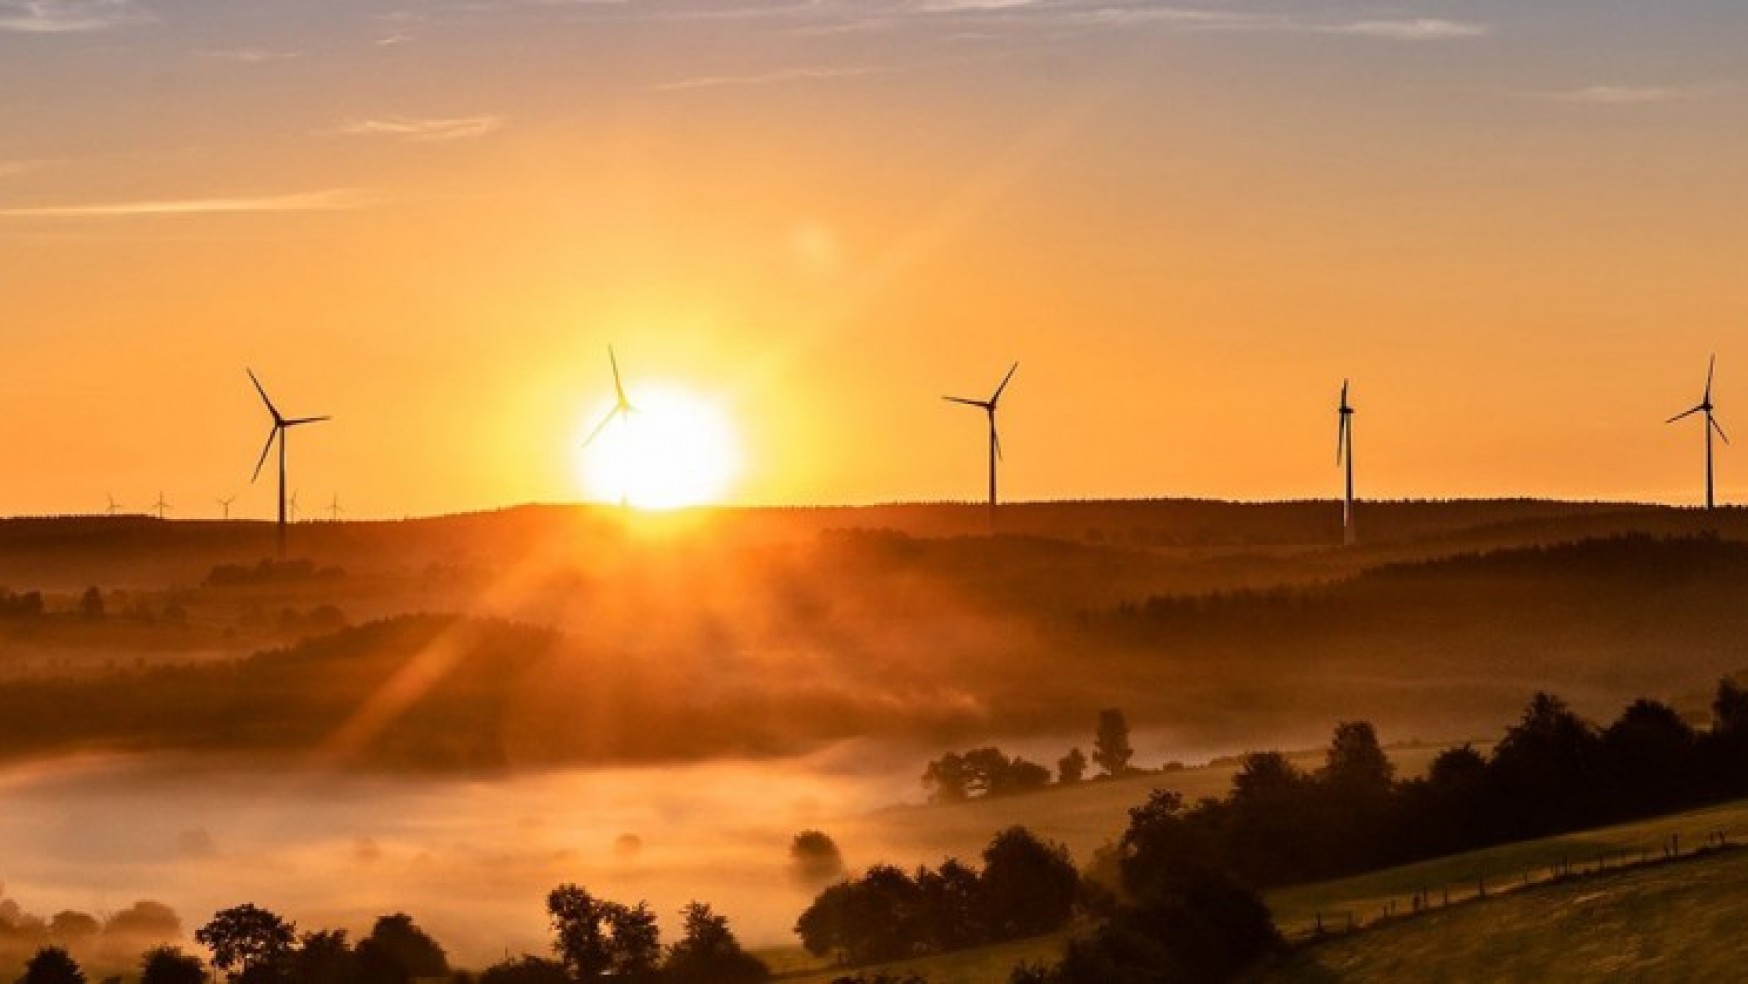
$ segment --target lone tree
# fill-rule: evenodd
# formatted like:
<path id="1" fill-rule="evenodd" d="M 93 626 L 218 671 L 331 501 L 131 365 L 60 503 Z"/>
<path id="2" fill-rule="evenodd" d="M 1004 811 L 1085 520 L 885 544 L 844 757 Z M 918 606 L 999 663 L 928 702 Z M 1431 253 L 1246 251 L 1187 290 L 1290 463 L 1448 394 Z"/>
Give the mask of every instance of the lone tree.
<path id="1" fill-rule="evenodd" d="M 215 913 L 208 923 L 195 931 L 193 940 L 212 951 L 212 964 L 235 982 L 257 967 L 271 967 L 285 960 L 291 953 L 296 939 L 295 926 L 268 910 L 247 903 Z"/>
<path id="2" fill-rule="evenodd" d="M 1092 758 L 1108 776 L 1122 776 L 1130 770 L 1129 762 L 1133 755 L 1133 749 L 1129 741 L 1129 727 L 1121 709 L 1111 708 L 1100 711 Z"/>
<path id="3" fill-rule="evenodd" d="M 1064 785 L 1077 783 L 1083 780 L 1088 763 L 1087 758 L 1078 747 L 1074 747 L 1057 762 L 1057 782 Z"/>
<path id="4" fill-rule="evenodd" d="M 175 946 L 163 945 L 147 951 L 142 958 L 140 973 L 140 984 L 204 984 L 206 977 L 204 966 L 199 958 L 184 953 Z"/>
<path id="5" fill-rule="evenodd" d="M 86 975 L 64 947 L 47 946 L 38 950 L 25 965 L 25 973 L 19 980 L 19 984 L 86 984 Z"/>
<path id="6" fill-rule="evenodd" d="M 797 880 L 809 885 L 817 885 L 835 880 L 843 874 L 844 865 L 840 849 L 829 835 L 820 830 L 808 829 L 795 834 L 789 848 L 791 870 Z"/>

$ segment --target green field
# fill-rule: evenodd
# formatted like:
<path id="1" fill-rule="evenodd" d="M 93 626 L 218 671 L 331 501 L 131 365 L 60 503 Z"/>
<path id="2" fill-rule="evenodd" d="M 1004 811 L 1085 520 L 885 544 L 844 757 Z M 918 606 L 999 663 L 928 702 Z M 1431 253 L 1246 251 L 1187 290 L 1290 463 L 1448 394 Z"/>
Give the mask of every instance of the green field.
<path id="1" fill-rule="evenodd" d="M 1745 952 L 1741 929 L 1748 917 L 1748 851 L 1734 851 L 1620 870 L 1530 888 L 1397 921 L 1357 934 L 1306 947 L 1284 965 L 1255 976 L 1258 982 L 1418 982 L 1643 980 L 1648 981 L 1722 981 L 1743 979 Z"/>
<path id="2" fill-rule="evenodd" d="M 1330 926 L 1345 925 L 1346 913 L 1372 929 L 1305 948 L 1286 964 L 1256 978 L 1260 981 L 1401 980 L 1491 981 L 1521 979 L 1593 980 L 1609 976 L 1661 980 L 1726 980 L 1740 975 L 1721 971 L 1743 960 L 1739 927 L 1748 916 L 1748 852 L 1732 852 L 1672 863 L 1619 868 L 1622 863 L 1655 856 L 1675 836 L 1684 852 L 1697 847 L 1712 833 L 1722 833 L 1736 845 L 1748 840 L 1748 800 L 1678 814 L 1477 851 L 1346 878 L 1280 889 L 1265 896 L 1279 924 L 1288 935 L 1302 937 L 1320 911 Z M 1068 937 L 1059 935 L 869 968 L 923 973 L 933 984 L 981 984 L 1005 981 L 1016 963 L 1053 961 Z M 810 959 L 796 947 L 761 953 L 784 980 L 823 984 L 841 973 Z M 1421 890 L 1430 894 L 1435 910 L 1412 918 L 1382 919 L 1387 903 L 1401 914 Z M 1073 814 L 1066 802 L 1032 812 L 1040 820 Z M 1552 868 L 1563 863 L 1586 877 L 1554 882 Z M 1475 899 L 1483 878 L 1490 897 Z M 1448 888 L 1453 906 L 1441 907 Z"/>

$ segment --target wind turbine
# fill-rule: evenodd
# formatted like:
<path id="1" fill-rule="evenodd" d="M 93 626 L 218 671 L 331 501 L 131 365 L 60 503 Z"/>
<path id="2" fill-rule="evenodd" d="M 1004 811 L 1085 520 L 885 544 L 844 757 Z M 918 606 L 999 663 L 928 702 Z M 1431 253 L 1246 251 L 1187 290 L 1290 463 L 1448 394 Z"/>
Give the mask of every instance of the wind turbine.
<path id="1" fill-rule="evenodd" d="M 1715 369 L 1715 353 L 1710 359 L 1704 392 L 1701 401 L 1693 407 L 1668 419 L 1665 423 L 1672 423 L 1696 413 L 1703 413 L 1705 421 L 1705 463 L 1706 481 L 1705 510 L 1714 509 L 1714 471 L 1713 432 L 1728 445 L 1729 439 L 1713 415 L 1712 388 Z"/>
<path id="2" fill-rule="evenodd" d="M 629 401 L 624 387 L 613 349 L 610 345 L 608 349 L 615 390 L 615 404 L 586 438 L 581 446 L 586 448 L 591 445 L 613 420 L 634 412 L 634 408 Z"/>
<path id="3" fill-rule="evenodd" d="M 1017 369 L 1015 361 L 989 399 L 981 400 L 950 396 L 942 397 L 947 401 L 980 408 L 986 412 L 989 433 L 988 468 L 988 505 L 990 530 L 994 533 L 997 507 L 997 464 L 1002 455 L 996 421 L 996 414 L 1000 397 Z"/>
<path id="4" fill-rule="evenodd" d="M 157 517 L 162 521 L 171 505 L 165 500 L 161 490 L 153 507 L 157 513 Z"/>
<path id="5" fill-rule="evenodd" d="M 221 506 L 223 510 L 223 518 L 226 522 L 229 520 L 231 504 L 235 501 L 235 495 L 225 497 L 221 497 L 216 500 Z"/>
<path id="6" fill-rule="evenodd" d="M 283 560 L 285 552 L 287 514 L 286 479 L 286 432 L 292 427 L 329 420 L 329 416 L 285 418 L 271 400 L 259 380 L 251 370 L 246 369 L 250 379 L 271 415 L 273 422 L 269 437 L 258 460 L 251 482 L 257 480 L 275 441 L 279 443 L 278 466 L 278 497 L 277 538 L 278 556 Z"/>
<path id="7" fill-rule="evenodd" d="M 294 490 L 291 494 L 288 501 L 288 509 L 290 522 L 294 523 L 298 520 L 299 514 L 298 491 Z"/>
<path id="8" fill-rule="evenodd" d="M 106 512 L 108 516 L 113 516 L 117 515 L 121 508 L 121 504 L 116 501 L 112 493 L 106 493 L 106 497 L 108 501 Z"/>
<path id="9" fill-rule="evenodd" d="M 341 506 L 336 492 L 334 494 L 331 502 L 327 508 L 330 522 L 337 522 L 340 514 L 344 511 Z"/>
<path id="10" fill-rule="evenodd" d="M 1356 539 L 1354 508 L 1354 483 L 1352 417 L 1355 411 L 1348 401 L 1349 381 L 1344 379 L 1338 411 L 1338 442 L 1336 460 L 1338 467 L 1345 465 L 1345 490 L 1343 516 L 1343 541 L 1345 545 L 1352 545 Z"/>

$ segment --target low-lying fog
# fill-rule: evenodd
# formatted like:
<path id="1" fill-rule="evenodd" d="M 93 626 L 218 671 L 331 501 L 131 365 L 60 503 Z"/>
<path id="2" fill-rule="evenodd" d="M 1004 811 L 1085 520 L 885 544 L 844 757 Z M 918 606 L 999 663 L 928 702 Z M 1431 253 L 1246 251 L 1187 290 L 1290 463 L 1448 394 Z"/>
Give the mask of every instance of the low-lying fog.
<path id="1" fill-rule="evenodd" d="M 14 767 L 0 773 L 0 873 L 6 897 L 38 915 L 73 908 L 102 915 L 147 897 L 168 903 L 181 917 L 185 936 L 220 908 L 248 901 L 273 909 L 306 929 L 341 926 L 360 934 L 377 915 L 405 910 L 447 947 L 458 963 L 478 967 L 516 951 L 547 952 L 544 895 L 561 882 L 574 881 L 602 896 L 628 902 L 647 898 L 671 931 L 676 909 L 694 898 L 713 903 L 749 943 L 791 942 L 793 922 L 813 892 L 790 878 L 786 850 L 795 832 L 919 796 L 914 770 L 874 775 L 849 775 L 822 756 L 811 760 L 565 772 L 481 781 L 266 775 L 178 759 L 104 758 Z M 851 865 L 887 859 L 875 844 L 842 844 Z"/>

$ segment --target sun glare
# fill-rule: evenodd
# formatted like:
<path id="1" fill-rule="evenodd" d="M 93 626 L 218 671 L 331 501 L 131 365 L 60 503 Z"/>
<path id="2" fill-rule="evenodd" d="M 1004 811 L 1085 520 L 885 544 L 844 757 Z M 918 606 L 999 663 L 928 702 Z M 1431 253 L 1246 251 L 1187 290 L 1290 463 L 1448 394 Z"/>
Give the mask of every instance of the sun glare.
<path id="1" fill-rule="evenodd" d="M 603 407 L 583 419 L 579 431 L 576 472 L 585 494 L 591 499 L 649 510 L 665 510 L 718 502 L 727 493 L 740 468 L 738 441 L 727 414 L 718 404 L 674 385 L 638 385 L 630 395 L 632 411 L 615 417 L 586 448 L 581 442 L 612 407 Z"/>

